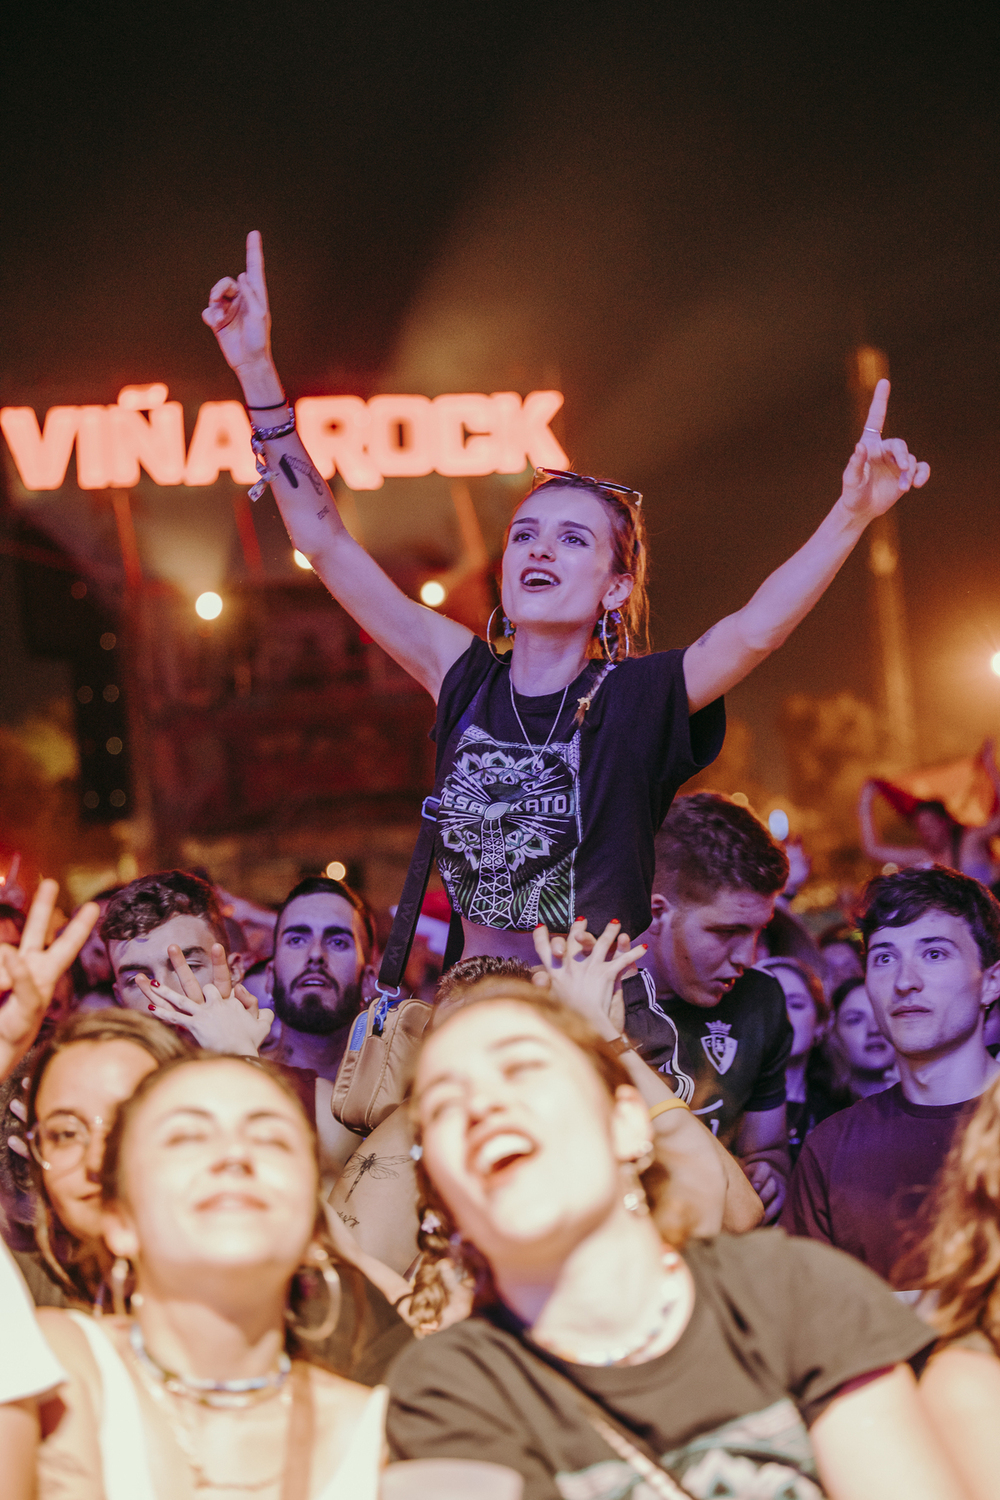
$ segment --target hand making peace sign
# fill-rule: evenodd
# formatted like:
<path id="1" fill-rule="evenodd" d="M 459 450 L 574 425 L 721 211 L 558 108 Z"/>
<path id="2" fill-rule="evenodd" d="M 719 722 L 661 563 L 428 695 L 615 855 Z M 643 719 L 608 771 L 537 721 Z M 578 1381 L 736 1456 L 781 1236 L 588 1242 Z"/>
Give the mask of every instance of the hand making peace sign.
<path id="1" fill-rule="evenodd" d="M 0 945 L 0 1080 L 27 1053 L 35 1040 L 57 983 L 79 953 L 100 913 L 97 903 L 86 902 L 52 942 L 47 944 L 48 931 L 52 922 L 59 883 L 47 878 L 41 881 L 28 913 L 19 947 Z"/>

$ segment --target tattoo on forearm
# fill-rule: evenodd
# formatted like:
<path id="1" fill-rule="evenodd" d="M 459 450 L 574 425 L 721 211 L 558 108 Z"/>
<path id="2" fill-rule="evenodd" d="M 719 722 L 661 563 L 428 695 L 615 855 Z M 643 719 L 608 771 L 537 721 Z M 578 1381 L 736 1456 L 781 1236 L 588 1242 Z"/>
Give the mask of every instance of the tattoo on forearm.
<path id="1" fill-rule="evenodd" d="M 380 1159 L 377 1153 L 363 1154 L 356 1153 L 344 1169 L 344 1176 L 354 1175 L 354 1181 L 345 1198 L 345 1203 L 365 1176 L 369 1174 L 375 1181 L 399 1177 L 398 1167 L 409 1162 L 410 1158 L 406 1156 L 396 1156 Z"/>
<path id="2" fill-rule="evenodd" d="M 699 647 L 703 647 L 707 644 L 715 630 L 716 626 L 713 625 L 701 636 L 695 644 Z"/>
<path id="3" fill-rule="evenodd" d="M 328 505 L 323 507 L 320 511 L 316 513 L 316 519 L 321 520 L 329 514 L 330 508 Z"/>
<path id="4" fill-rule="evenodd" d="M 298 481 L 295 476 L 295 472 L 303 474 L 317 495 L 323 495 L 323 483 L 311 462 L 293 455 L 285 454 L 279 460 L 279 467 L 286 478 L 293 488 L 298 489 Z"/>
<path id="5" fill-rule="evenodd" d="M 359 1219 L 352 1215 L 337 1210 L 338 1216 L 349 1230 L 355 1228 L 359 1225 Z"/>

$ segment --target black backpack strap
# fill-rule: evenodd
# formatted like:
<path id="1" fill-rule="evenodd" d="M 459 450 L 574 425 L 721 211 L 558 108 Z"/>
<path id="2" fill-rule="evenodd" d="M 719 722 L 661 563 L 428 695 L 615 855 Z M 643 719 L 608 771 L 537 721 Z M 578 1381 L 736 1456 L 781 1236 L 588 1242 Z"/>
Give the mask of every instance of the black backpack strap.
<path id="1" fill-rule="evenodd" d="M 439 797 L 432 795 L 425 798 L 421 808 L 421 821 L 416 843 L 379 970 L 378 987 L 382 996 L 392 999 L 398 997 L 400 984 L 405 972 L 433 861 Z"/>
<path id="2" fill-rule="evenodd" d="M 447 769 L 451 762 L 451 752 L 474 717 L 486 686 L 484 681 L 459 719 L 444 749 L 439 749 L 434 792 L 423 800 L 419 833 L 377 977 L 379 996 L 377 1003 L 383 1019 L 387 1007 L 400 999 L 400 987 L 406 968 L 432 866 L 440 798 Z M 461 932 L 460 920 L 453 914 L 449 935 L 445 967 L 454 947 L 456 921 Z M 452 962 L 462 953 L 460 947 Z"/>

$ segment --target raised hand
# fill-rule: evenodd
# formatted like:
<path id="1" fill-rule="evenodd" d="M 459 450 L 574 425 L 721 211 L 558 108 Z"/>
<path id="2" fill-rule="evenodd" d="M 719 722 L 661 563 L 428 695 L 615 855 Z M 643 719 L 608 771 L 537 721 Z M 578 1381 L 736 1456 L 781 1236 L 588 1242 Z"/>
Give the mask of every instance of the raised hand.
<path id="1" fill-rule="evenodd" d="M 206 1050 L 245 1056 L 256 1056 L 273 1023 L 274 1012 L 266 1010 L 260 1011 L 255 997 L 240 982 L 234 984 L 223 945 L 216 943 L 212 948 L 213 979 L 203 987 L 195 977 L 178 945 L 169 945 L 168 953 L 179 982 L 179 990 L 170 990 L 140 973 L 135 980 L 147 1001 L 149 1011 L 167 1024 L 184 1028 Z"/>
<path id="2" fill-rule="evenodd" d="M 647 951 L 644 943 L 632 949 L 617 920 L 610 922 L 599 937 L 595 938 L 587 932 L 586 918 L 577 918 L 566 937 L 552 939 L 543 923 L 534 932 L 534 944 L 550 986 L 556 996 L 588 1019 L 599 1033 L 609 1039 L 619 1034 L 621 1017 L 617 1013 L 615 989 L 617 979 Z"/>
<path id="3" fill-rule="evenodd" d="M 90 902 L 81 907 L 55 940 L 45 946 L 58 892 L 58 882 L 50 879 L 41 882 L 29 911 L 19 947 L 0 945 L 0 1078 L 4 1077 L 30 1049 L 38 1033 L 57 983 L 79 953 L 100 913 L 97 903 Z"/>
<path id="4" fill-rule="evenodd" d="M 889 380 L 881 379 L 876 385 L 863 432 L 843 475 L 842 502 L 851 514 L 865 523 L 886 512 L 911 488 L 923 487 L 930 475 L 929 464 L 915 459 L 902 439 L 884 439 L 882 435 L 890 390 Z"/>
<path id="5" fill-rule="evenodd" d="M 247 269 L 236 278 L 224 277 L 211 288 L 208 306 L 202 312 L 203 321 L 211 328 L 228 363 L 235 372 L 270 356 L 270 318 L 261 235 L 256 229 L 247 236 Z"/>

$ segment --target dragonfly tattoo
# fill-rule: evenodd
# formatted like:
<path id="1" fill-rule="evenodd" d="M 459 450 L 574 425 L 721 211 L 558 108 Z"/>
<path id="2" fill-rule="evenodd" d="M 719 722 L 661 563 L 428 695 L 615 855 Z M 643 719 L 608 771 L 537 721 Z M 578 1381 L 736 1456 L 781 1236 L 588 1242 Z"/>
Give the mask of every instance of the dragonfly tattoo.
<path id="1" fill-rule="evenodd" d="M 348 1201 L 355 1189 L 366 1175 L 376 1180 L 384 1180 L 398 1177 L 399 1173 L 398 1168 L 410 1164 L 410 1157 L 403 1155 L 381 1158 L 375 1152 L 368 1154 L 355 1153 L 344 1169 L 345 1175 L 354 1177 L 354 1181 L 343 1201 Z"/>

